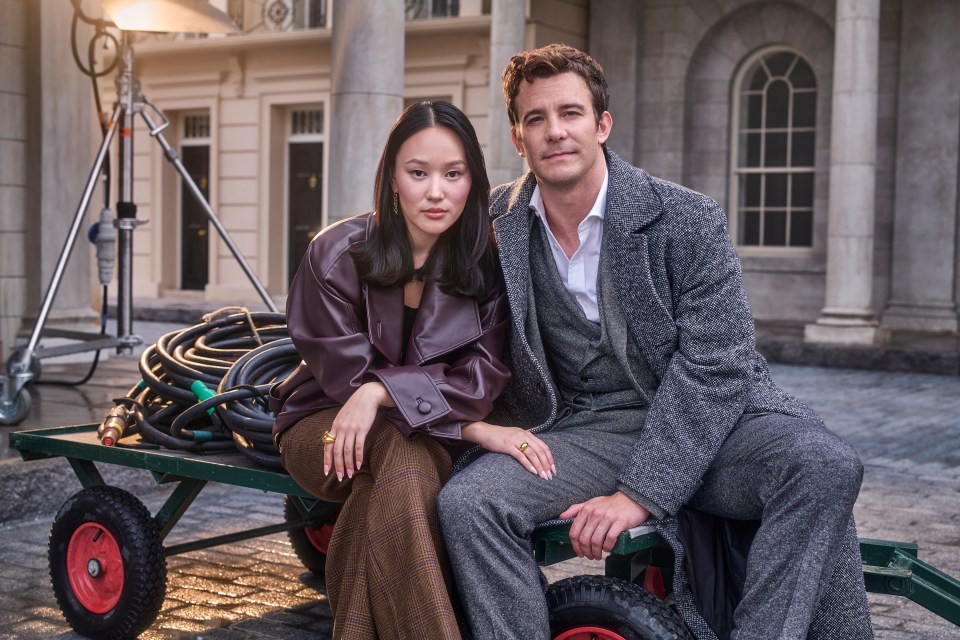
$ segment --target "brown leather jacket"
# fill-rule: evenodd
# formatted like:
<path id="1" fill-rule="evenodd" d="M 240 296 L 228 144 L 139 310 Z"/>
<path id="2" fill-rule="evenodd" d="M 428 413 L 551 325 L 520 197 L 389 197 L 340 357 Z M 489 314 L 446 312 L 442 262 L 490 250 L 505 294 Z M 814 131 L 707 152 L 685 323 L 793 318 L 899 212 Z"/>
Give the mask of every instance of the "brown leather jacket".
<path id="1" fill-rule="evenodd" d="M 362 383 L 379 380 L 387 389 L 397 407 L 380 409 L 403 434 L 426 433 L 444 438 L 459 439 L 461 426 L 485 418 L 511 375 L 501 360 L 507 323 L 506 299 L 502 289 L 483 302 L 444 293 L 428 275 L 404 359 L 402 353 L 403 292 L 401 287 L 381 288 L 362 283 L 348 249 L 365 239 L 374 221 L 370 213 L 352 217 L 325 229 L 311 243 L 290 288 L 286 311 L 289 334 L 303 360 L 293 373 L 271 389 L 270 408 L 278 415 L 273 427 L 274 438 L 302 418 L 323 409 L 343 405 Z"/>

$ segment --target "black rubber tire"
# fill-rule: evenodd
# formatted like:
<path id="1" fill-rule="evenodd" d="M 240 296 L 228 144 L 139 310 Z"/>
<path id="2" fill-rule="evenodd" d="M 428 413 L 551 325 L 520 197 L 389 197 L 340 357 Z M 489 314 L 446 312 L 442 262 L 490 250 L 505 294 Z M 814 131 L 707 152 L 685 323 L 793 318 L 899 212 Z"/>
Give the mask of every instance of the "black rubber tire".
<path id="1" fill-rule="evenodd" d="M 547 599 L 550 616 L 551 638 L 555 638 L 566 632 L 579 627 L 592 627 L 608 630 L 628 640 L 692 640 L 693 636 L 671 609 L 641 587 L 618 579 L 597 575 L 583 575 L 564 579 L 550 585 L 547 591 Z"/>
<path id="2" fill-rule="evenodd" d="M 292 548 L 304 567 L 318 577 L 324 577 L 325 571 L 326 551 L 319 548 L 310 538 L 304 528 L 288 529 L 288 538 Z M 301 516 L 290 496 L 285 496 L 284 505 L 284 517 L 286 521 L 300 520 Z M 321 526 L 331 526 L 333 519 L 326 520 Z"/>
<path id="3" fill-rule="evenodd" d="M 31 396 L 27 388 L 23 386 L 20 390 L 10 406 L 6 407 L 0 406 L 0 426 L 12 426 L 20 424 L 29 414 L 32 402 Z"/>
<path id="4" fill-rule="evenodd" d="M 72 628 L 81 634 L 95 639 L 123 640 L 136 637 L 156 619 L 164 600 L 166 588 L 166 559 L 158 526 L 146 508 L 136 497 L 121 489 L 109 486 L 95 486 L 82 490 L 67 500 L 58 512 L 51 530 L 48 553 L 51 579 L 58 605 Z M 82 604 L 68 577 L 68 553 L 74 533 L 82 528 L 99 527 L 112 536 L 122 560 L 123 578 L 118 601 L 107 611 L 97 614 Z"/>

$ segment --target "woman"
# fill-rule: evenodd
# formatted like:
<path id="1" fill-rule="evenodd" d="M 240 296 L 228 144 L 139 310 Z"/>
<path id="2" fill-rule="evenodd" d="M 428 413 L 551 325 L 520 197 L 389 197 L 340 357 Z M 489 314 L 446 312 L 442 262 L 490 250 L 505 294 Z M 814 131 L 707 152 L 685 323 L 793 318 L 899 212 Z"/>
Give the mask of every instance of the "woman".
<path id="1" fill-rule="evenodd" d="M 313 240 L 291 286 L 287 306 L 288 331 L 303 360 L 297 370 L 272 390 L 271 407 L 279 413 L 273 429 L 285 468 L 298 483 L 320 499 L 344 502 L 326 556 L 326 583 L 335 619 L 334 638 L 460 638 L 449 597 L 451 583 L 436 512 L 436 495 L 450 474 L 452 456 L 465 449 L 462 439 L 485 440 L 487 446 L 507 450 L 511 444 L 481 423 L 510 376 L 500 359 L 506 328 L 506 303 L 488 216 L 488 184 L 482 152 L 472 125 L 461 111 L 445 101 L 417 103 L 403 112 L 391 130 L 378 167 L 375 188 L 376 211 L 350 218 L 328 228 Z"/>

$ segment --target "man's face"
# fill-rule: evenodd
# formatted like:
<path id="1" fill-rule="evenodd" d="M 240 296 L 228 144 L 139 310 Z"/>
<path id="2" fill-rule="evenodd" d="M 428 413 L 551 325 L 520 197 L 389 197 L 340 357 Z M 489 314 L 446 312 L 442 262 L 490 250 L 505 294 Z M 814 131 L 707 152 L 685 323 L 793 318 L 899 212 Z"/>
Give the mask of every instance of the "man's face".
<path id="1" fill-rule="evenodd" d="M 605 111 L 597 122 L 592 107 L 592 96 L 585 80 L 575 73 L 567 72 L 548 78 L 536 79 L 532 82 L 522 82 L 515 101 L 518 123 L 511 136 L 518 153 L 525 158 L 543 188 L 569 189 L 578 185 L 589 176 L 602 175 L 605 162 L 601 145 L 609 135 L 613 118 Z"/>

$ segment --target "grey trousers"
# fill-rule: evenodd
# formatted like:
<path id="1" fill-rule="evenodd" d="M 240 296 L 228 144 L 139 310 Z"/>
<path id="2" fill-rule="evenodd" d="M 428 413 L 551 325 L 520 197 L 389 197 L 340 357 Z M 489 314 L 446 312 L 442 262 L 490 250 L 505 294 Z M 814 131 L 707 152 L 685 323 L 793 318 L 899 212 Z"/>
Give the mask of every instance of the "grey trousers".
<path id="1" fill-rule="evenodd" d="M 852 511 L 862 477 L 862 465 L 850 446 L 818 422 L 775 414 L 745 419 L 725 442 L 690 503 L 694 508 L 725 517 L 762 520 L 749 555 L 744 597 L 735 614 L 737 640 L 816 639 L 856 640 L 873 638 Z M 440 517 L 454 575 L 475 638 L 540 640 L 549 638 L 549 621 L 541 574 L 534 558 L 530 537 L 537 524 L 555 518 L 571 504 L 615 492 L 618 472 L 626 464 L 640 432 L 638 411 L 629 410 L 581 411 L 562 418 L 540 438 L 550 446 L 558 469 L 553 480 L 544 480 L 523 469 L 515 460 L 500 454 L 484 454 L 453 477 L 439 494 Z"/>

